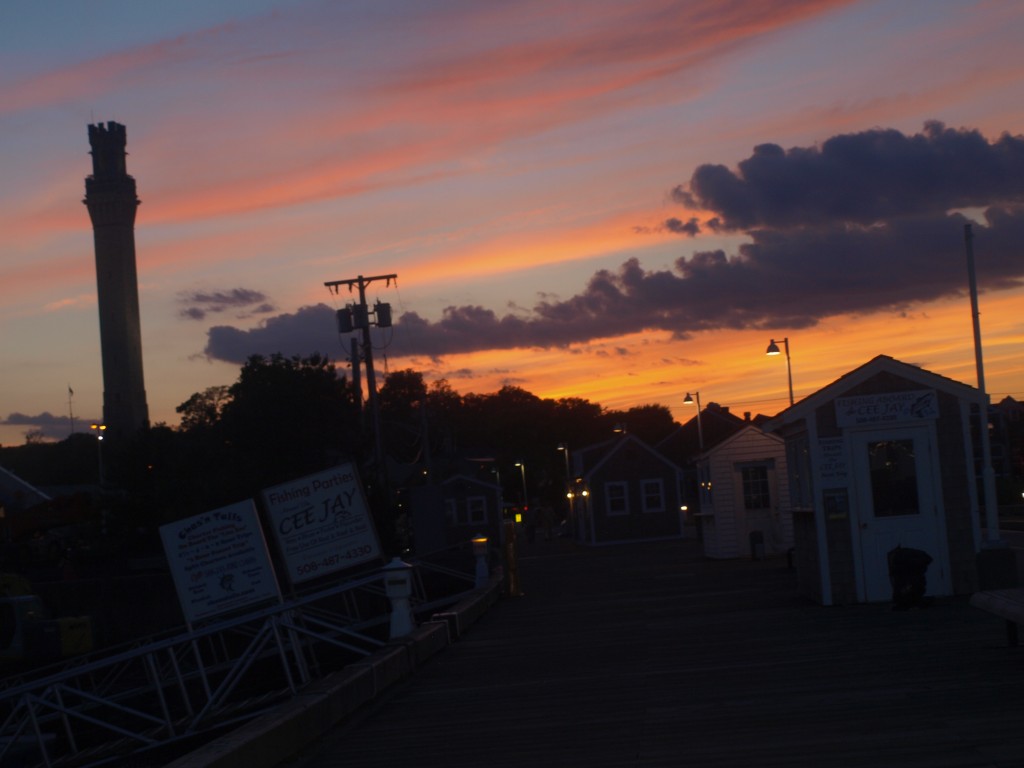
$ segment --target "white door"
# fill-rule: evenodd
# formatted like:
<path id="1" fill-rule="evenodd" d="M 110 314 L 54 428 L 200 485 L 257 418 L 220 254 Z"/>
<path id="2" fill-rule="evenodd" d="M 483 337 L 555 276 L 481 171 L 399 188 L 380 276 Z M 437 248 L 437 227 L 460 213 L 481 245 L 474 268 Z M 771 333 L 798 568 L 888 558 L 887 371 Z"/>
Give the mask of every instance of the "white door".
<path id="1" fill-rule="evenodd" d="M 759 531 L 764 548 L 762 554 L 783 552 L 782 536 L 777 513 L 779 504 L 777 474 L 772 461 L 742 463 L 734 467 L 734 486 L 737 550 L 740 556 L 752 556 L 750 534 Z"/>
<path id="2" fill-rule="evenodd" d="M 856 492 L 856 511 L 859 528 L 864 596 L 865 601 L 881 601 L 892 599 L 892 587 L 889 578 L 888 553 L 898 546 L 923 550 L 933 558 L 926 574 L 928 595 L 950 595 L 950 584 L 944 520 L 941 514 L 934 454 L 928 425 L 851 433 L 851 461 Z"/>

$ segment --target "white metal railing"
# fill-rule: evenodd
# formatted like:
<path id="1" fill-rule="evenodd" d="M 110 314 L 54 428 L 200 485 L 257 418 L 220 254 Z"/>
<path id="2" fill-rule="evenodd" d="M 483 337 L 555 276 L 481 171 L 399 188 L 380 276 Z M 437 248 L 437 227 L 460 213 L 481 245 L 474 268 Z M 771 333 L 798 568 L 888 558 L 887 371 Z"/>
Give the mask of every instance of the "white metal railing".
<path id="1" fill-rule="evenodd" d="M 0 766 L 53 768 L 98 766 L 138 751 L 172 744 L 255 717 L 290 697 L 316 677 L 374 652 L 387 643 L 389 607 L 384 588 L 385 569 L 379 570 L 263 608 L 97 658 L 79 659 L 65 668 L 31 679 L 0 681 Z M 425 616 L 457 601 L 473 588 L 474 573 L 414 562 L 412 611 Z M 427 582 L 440 578 L 444 584 L 430 584 L 436 593 L 427 595 Z"/>

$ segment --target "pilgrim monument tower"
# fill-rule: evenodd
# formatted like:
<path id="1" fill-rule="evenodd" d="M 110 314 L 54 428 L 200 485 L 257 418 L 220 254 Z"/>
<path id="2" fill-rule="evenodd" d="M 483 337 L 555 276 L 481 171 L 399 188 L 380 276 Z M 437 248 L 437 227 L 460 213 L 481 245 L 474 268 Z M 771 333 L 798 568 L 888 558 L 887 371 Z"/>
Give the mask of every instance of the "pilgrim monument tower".
<path id="1" fill-rule="evenodd" d="M 86 196 L 84 201 L 93 224 L 103 380 L 103 416 L 107 436 L 120 442 L 129 439 L 149 422 L 143 374 L 141 334 L 134 235 L 134 223 L 138 201 L 135 179 L 126 172 L 126 128 L 115 122 L 87 126 L 94 172 L 85 179 Z"/>

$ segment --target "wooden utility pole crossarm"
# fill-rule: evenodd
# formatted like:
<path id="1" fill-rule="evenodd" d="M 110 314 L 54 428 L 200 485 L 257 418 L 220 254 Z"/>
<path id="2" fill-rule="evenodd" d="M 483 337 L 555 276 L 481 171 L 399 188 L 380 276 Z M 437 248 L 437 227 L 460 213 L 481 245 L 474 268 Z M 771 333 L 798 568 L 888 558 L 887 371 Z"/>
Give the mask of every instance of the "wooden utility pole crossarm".
<path id="1" fill-rule="evenodd" d="M 360 293 L 360 301 L 365 304 L 365 287 L 371 283 L 376 281 L 385 280 L 388 287 L 393 279 L 397 282 L 397 274 L 385 275 L 366 277 L 360 275 L 357 278 L 325 282 L 324 285 L 334 293 L 338 295 L 340 286 L 347 286 L 351 292 L 352 286 L 358 286 Z"/>
<path id="2" fill-rule="evenodd" d="M 397 273 L 367 277 L 361 275 L 356 278 L 324 282 L 325 287 L 336 295 L 340 292 L 340 286 L 347 286 L 350 292 L 355 286 L 358 290 L 358 304 L 361 321 L 357 325 L 362 334 L 362 356 L 365 363 L 367 394 L 373 428 L 375 452 L 378 472 L 383 479 L 385 470 L 385 461 L 373 363 L 369 316 L 366 300 L 366 286 L 377 281 L 385 281 L 388 287 L 393 279 L 397 283 Z M 358 357 L 353 353 L 353 370 L 357 372 L 359 363 Z"/>

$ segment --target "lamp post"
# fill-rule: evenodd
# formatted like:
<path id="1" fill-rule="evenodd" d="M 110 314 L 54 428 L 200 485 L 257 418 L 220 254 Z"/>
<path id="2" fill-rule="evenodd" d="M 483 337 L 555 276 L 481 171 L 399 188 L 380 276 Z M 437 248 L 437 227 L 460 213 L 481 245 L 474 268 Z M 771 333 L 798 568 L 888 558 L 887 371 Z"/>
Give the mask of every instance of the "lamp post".
<path id="1" fill-rule="evenodd" d="M 95 431 L 97 439 L 98 470 L 99 484 L 102 487 L 104 483 L 104 476 L 102 442 L 104 438 L 103 434 L 107 427 L 103 424 L 94 423 L 90 425 L 90 429 Z"/>
<path id="2" fill-rule="evenodd" d="M 570 478 L 570 467 L 569 448 L 567 443 L 559 443 L 557 447 L 558 451 L 563 453 L 564 456 L 566 481 L 568 486 Z"/>
<path id="3" fill-rule="evenodd" d="M 789 399 L 790 407 L 794 404 L 791 363 L 789 344 L 787 336 L 782 341 L 784 346 L 787 366 L 787 370 Z M 766 351 L 767 355 L 772 356 L 780 354 L 780 349 L 776 340 L 771 339 Z"/>
<path id="4" fill-rule="evenodd" d="M 704 444 L 701 417 L 701 407 L 699 391 L 695 391 L 695 398 L 688 392 L 684 400 L 684 405 L 692 405 L 696 404 L 697 410 L 698 444 L 700 454 L 704 453 Z M 704 475 L 704 471 L 698 459 L 695 463 L 696 467 L 698 483 L 698 494 L 699 510 L 703 511 L 705 504 L 705 496 L 706 485 Z"/>
<path id="5" fill-rule="evenodd" d="M 700 396 L 699 391 L 695 391 L 695 398 L 688 392 L 684 399 L 684 405 L 691 405 L 696 404 L 697 409 L 696 420 L 697 418 L 698 436 L 699 452 L 704 453 L 704 445 L 702 429 Z"/>
<path id="6" fill-rule="evenodd" d="M 557 450 L 563 453 L 565 464 L 565 474 L 566 494 L 569 516 L 569 526 L 572 527 L 573 519 L 575 515 L 574 504 L 574 497 L 570 467 L 569 447 L 567 443 L 558 443 Z"/>
<path id="7" fill-rule="evenodd" d="M 522 482 L 523 504 L 524 513 L 527 510 L 528 504 L 527 488 L 525 474 L 525 464 L 522 462 L 516 462 L 515 466 L 519 468 Z"/>

